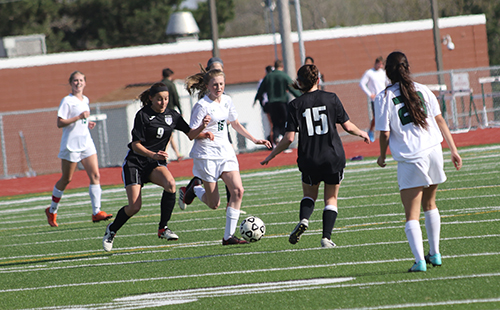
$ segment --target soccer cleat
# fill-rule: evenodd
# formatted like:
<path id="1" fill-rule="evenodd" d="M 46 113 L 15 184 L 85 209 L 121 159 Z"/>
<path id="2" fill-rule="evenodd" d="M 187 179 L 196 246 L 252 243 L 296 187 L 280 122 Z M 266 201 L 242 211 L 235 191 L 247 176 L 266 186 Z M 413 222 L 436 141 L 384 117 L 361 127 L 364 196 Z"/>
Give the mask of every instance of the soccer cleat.
<path id="1" fill-rule="evenodd" d="M 108 252 L 112 250 L 114 238 L 116 234 L 116 232 L 113 232 L 109 230 L 109 226 L 113 223 L 111 223 L 107 225 L 105 233 L 103 239 L 103 249 Z"/>
<path id="2" fill-rule="evenodd" d="M 188 184 L 186 187 L 181 187 L 179 191 L 179 206 L 181 210 L 185 210 L 186 206 L 187 205 L 191 204 L 196 196 L 194 192 L 194 187 L 202 184 L 202 180 L 198 177 L 194 177 Z"/>
<path id="3" fill-rule="evenodd" d="M 425 260 L 427 264 L 431 264 L 434 266 L 441 266 L 442 264 L 441 258 L 441 254 L 439 253 L 434 253 L 436 254 L 432 255 L 429 254 L 425 256 Z"/>
<path id="4" fill-rule="evenodd" d="M 106 221 L 112 218 L 112 214 L 108 214 L 103 211 L 99 211 L 97 214 L 93 215 L 92 216 L 92 220 L 94 223 L 105 220 Z"/>
<path id="5" fill-rule="evenodd" d="M 331 248 L 336 247 L 336 244 L 332 241 L 331 240 L 326 238 L 322 238 L 321 241 L 321 246 L 324 248 Z"/>
<path id="6" fill-rule="evenodd" d="M 420 260 L 419 262 L 415 262 L 413 266 L 407 271 L 409 272 L 423 272 L 427 271 L 427 269 L 426 265 L 425 260 Z"/>
<path id="7" fill-rule="evenodd" d="M 368 132 L 369 137 L 371 142 L 374 142 L 375 140 L 375 135 L 374 131 L 370 130 Z"/>
<path id="8" fill-rule="evenodd" d="M 173 232 L 167 227 L 166 226 L 162 229 L 159 229 L 158 232 L 158 238 L 167 239 L 167 241 L 176 240 L 178 240 L 178 235 Z"/>
<path id="9" fill-rule="evenodd" d="M 249 242 L 245 240 L 237 238 L 238 237 L 232 236 L 227 240 L 226 241 L 223 237 L 222 241 L 222 245 L 227 245 L 244 244 L 248 244 Z"/>
<path id="10" fill-rule="evenodd" d="M 308 220 L 304 218 L 297 224 L 295 228 L 290 235 L 289 240 L 289 241 L 291 244 L 295 244 L 299 241 L 300 237 L 308 228 Z"/>
<path id="11" fill-rule="evenodd" d="M 53 227 L 58 227 L 58 225 L 56 221 L 57 215 L 57 213 L 50 213 L 50 207 L 49 207 L 45 209 L 46 217 L 47 215 L 48 224 Z"/>

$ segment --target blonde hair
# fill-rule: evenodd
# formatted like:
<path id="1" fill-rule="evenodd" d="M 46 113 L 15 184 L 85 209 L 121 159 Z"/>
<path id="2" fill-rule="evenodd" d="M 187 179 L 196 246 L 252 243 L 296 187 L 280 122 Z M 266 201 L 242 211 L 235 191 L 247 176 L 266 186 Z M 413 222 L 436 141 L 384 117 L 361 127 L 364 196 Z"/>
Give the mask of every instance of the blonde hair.
<path id="1" fill-rule="evenodd" d="M 198 94 L 198 99 L 201 99 L 208 91 L 208 84 L 212 78 L 219 76 L 226 77 L 223 71 L 217 69 L 213 69 L 206 71 L 202 68 L 202 72 L 192 75 L 186 78 L 185 83 L 185 88 L 191 96 L 192 95 L 197 92 Z"/>

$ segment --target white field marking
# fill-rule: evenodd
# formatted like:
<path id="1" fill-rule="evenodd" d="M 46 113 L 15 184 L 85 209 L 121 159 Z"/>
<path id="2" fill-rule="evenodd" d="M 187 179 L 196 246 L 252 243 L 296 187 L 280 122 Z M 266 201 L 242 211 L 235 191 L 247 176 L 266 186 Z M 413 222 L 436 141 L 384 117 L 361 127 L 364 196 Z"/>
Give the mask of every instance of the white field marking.
<path id="1" fill-rule="evenodd" d="M 9 247 L 33 245 L 81 241 L 99 239 L 102 237 L 86 237 L 88 238 L 70 239 L 63 239 L 25 243 L 11 244 L 2 244 L 0 247 Z M 404 213 L 391 213 L 387 214 L 378 214 L 366 216 L 346 217 L 342 220 L 349 220 L 368 219 L 384 217 L 391 217 L 398 216 L 402 217 Z M 388 224 L 397 223 L 403 221 L 403 219 L 395 221 L 388 221 L 373 223 L 366 223 L 350 225 L 345 225 L 345 228 L 362 225 L 362 226 Z M 223 229 L 223 227 L 212 227 L 210 228 L 206 228 L 187 230 L 178 230 L 177 233 L 186 233 L 217 230 Z M 154 234 L 151 232 L 147 233 L 137 233 L 130 235 L 120 235 L 120 237 L 129 237 L 148 236 Z M 474 209 L 467 209 L 467 211 L 462 212 L 464 209 L 457 209 L 455 210 L 443 210 L 442 213 L 456 212 L 460 213 L 474 212 Z M 296 222 L 280 222 L 278 223 L 265 223 L 269 226 L 276 225 L 288 225 Z M 190 219 L 189 220 L 185 220 L 182 222 L 200 221 L 200 219 Z M 495 206 L 493 207 L 489 207 L 490 210 L 498 210 L 500 207 Z M 486 210 L 484 207 L 475 212 L 480 212 Z M 321 220 L 311 220 L 311 223 L 316 222 L 321 222 Z M 453 215 L 443 216 L 441 217 L 453 217 Z M 216 218 L 208 218 L 205 220 L 212 220 Z M 172 223 L 178 223 L 181 221 L 172 221 Z M 135 225 L 144 225 L 144 223 L 138 223 Z M 287 211 L 288 214 L 294 211 Z M 40 233 L 41 235 L 46 233 Z"/>
<path id="2" fill-rule="evenodd" d="M 289 169 L 284 169 L 272 171 L 266 171 L 250 173 L 242 173 L 241 178 L 248 178 L 277 175 L 295 172 L 299 175 L 301 175 L 297 168 L 287 168 Z M 0 206 L 11 206 L 14 204 L 23 204 L 41 201 L 50 202 L 51 198 L 49 194 L 44 196 L 19 199 L 12 199 L 0 201 Z M 460 150 L 460 153 L 475 153 L 499 150 L 500 146 L 490 146 L 492 147 L 480 148 L 475 148 Z M 118 193 L 124 194 L 124 188 L 120 187 L 121 188 L 104 189 L 102 195 L 104 196 L 109 194 Z M 78 193 L 67 194 L 63 196 L 65 200 L 70 198 L 88 196 L 88 192 L 80 192 Z M 362 165 L 367 163 L 372 164 L 376 163 L 375 159 L 370 161 L 354 162 L 347 162 L 347 167 Z M 151 189 L 158 189 L 159 187 L 155 185 L 148 184 L 143 187 L 143 191 Z M 179 186 L 187 185 L 190 180 L 181 180 L 175 182 Z M 474 161 L 483 156 L 479 155 L 474 157 L 464 157 L 463 160 L 469 160 Z M 349 169 L 349 172 L 355 172 L 357 171 L 362 172 L 367 171 L 364 169 Z M 500 154 L 494 154 L 492 155 L 484 155 L 487 156 L 500 157 Z M 375 167 L 367 169 L 372 171 L 380 168 L 378 167 Z M 448 154 L 450 153 L 445 151 L 444 154 Z M 381 169 L 380 172 L 385 171 Z M 0 210 L 1 212 L 5 210 Z"/>
<path id="3" fill-rule="evenodd" d="M 147 263 L 186 260 L 212 258 L 255 255 L 260 255 L 296 252 L 303 252 L 323 250 L 320 246 L 315 248 L 278 250 L 251 252 L 244 252 L 225 254 L 206 255 L 193 257 L 175 257 L 163 259 L 105 263 L 100 262 L 97 264 L 87 264 L 64 266 L 57 266 L 37 265 L 28 269 L 22 269 L 18 267 L 10 267 L 0 268 L 0 274 L 40 271 L 50 271 L 66 269 L 71 269 L 93 267 L 124 265 Z M 340 245 L 336 247 L 337 249 L 378 246 L 383 245 L 406 244 L 406 240 L 394 241 L 346 245 Z M 465 236 L 442 238 L 441 241 L 451 241 L 471 239 L 498 238 L 500 235 L 483 235 L 479 236 Z M 157 252 L 168 252 L 171 250 L 165 250 L 161 251 L 143 251 L 132 253 L 123 253 L 113 254 L 113 256 L 133 255 Z M 66 259 L 63 261 L 49 262 L 52 264 L 62 264 L 71 263 L 85 259 L 77 258 L 74 260 L 69 260 L 67 256 L 61 256 L 60 259 Z M 221 244 L 218 240 L 204 245 L 210 245 Z M 321 234 L 321 230 L 308 234 L 311 235 Z M 68 253 L 69 256 L 78 256 L 77 252 Z M 178 248 L 191 247 L 192 243 L 185 246 L 179 245 Z M 55 260 L 55 255 L 46 255 L 46 257 L 50 257 Z M 149 247 L 142 247 L 139 249 L 153 248 L 153 246 Z M 97 254 L 89 251 L 84 252 L 91 254 Z M 274 236 L 275 238 L 280 237 L 289 237 L 287 236 Z M 442 257 L 462 257 L 460 256 L 449 256 Z M 36 256 L 44 257 L 41 254 Z M 400 229 L 402 227 L 392 227 Z M 472 256 L 476 254 L 466 254 Z"/>
<path id="4" fill-rule="evenodd" d="M 294 266 L 289 267 L 273 268 L 246 270 L 227 271 L 199 274 L 192 274 L 178 275 L 150 278 L 124 279 L 120 280 L 93 282 L 69 283 L 58 285 L 5 289 L 0 290 L 0 293 L 7 293 L 25 291 L 30 291 L 61 288 L 89 286 L 144 282 L 155 281 L 162 281 L 176 279 L 196 278 L 205 277 L 223 276 L 239 274 L 247 274 L 275 272 L 322 268 L 327 268 L 343 266 L 352 266 L 378 264 L 395 263 L 410 261 L 414 261 L 413 256 L 412 258 L 392 259 L 372 261 L 348 262 L 327 264 Z M 419 282 L 428 281 L 439 279 L 462 279 L 480 277 L 487 277 L 500 276 L 500 273 L 487 273 L 489 274 L 455 276 L 440 278 L 414 280 Z M 475 253 L 475 256 L 483 256 L 500 255 L 500 253 Z M 400 280 L 398 281 L 381 282 L 395 284 L 404 283 L 411 280 Z M 455 255 L 453 258 L 467 258 L 471 256 L 470 254 Z M 369 285 L 369 283 L 360 283 L 356 285 L 362 286 Z M 443 258 L 448 258 L 447 256 L 443 256 Z"/>
<path id="5" fill-rule="evenodd" d="M 500 302 L 500 297 L 496 298 L 473 299 L 451 300 L 439 302 L 415 303 L 400 304 L 392 305 L 383 305 L 372 307 L 350 308 L 338 308 L 334 310 L 368 310 L 391 309 L 413 308 L 422 307 L 446 306 L 466 304 L 469 305 L 480 303 L 487 303 Z"/>
<path id="6" fill-rule="evenodd" d="M 78 305 L 51 307 L 36 308 L 31 310 L 62 309 L 79 309 L 83 310 L 112 309 L 127 309 L 127 310 L 148 308 L 195 302 L 201 298 L 212 297 L 221 297 L 242 295 L 266 293 L 274 293 L 295 290 L 301 290 L 305 288 L 309 290 L 314 289 L 321 289 L 329 285 L 356 280 L 352 277 L 345 277 L 341 278 L 326 278 L 272 282 L 244 284 L 225 286 L 189 289 L 164 292 L 143 294 L 117 298 L 110 302 L 98 304 Z"/>

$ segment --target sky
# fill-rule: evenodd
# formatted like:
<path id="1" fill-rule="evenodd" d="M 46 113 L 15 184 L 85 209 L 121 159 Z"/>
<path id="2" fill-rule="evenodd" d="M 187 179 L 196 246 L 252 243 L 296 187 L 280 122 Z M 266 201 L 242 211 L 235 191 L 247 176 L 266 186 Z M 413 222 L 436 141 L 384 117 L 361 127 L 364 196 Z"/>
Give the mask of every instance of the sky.
<path id="1" fill-rule="evenodd" d="M 186 0 L 181 4 L 181 8 L 196 9 L 197 7 L 197 3 L 200 2 L 205 1 L 203 0 Z"/>

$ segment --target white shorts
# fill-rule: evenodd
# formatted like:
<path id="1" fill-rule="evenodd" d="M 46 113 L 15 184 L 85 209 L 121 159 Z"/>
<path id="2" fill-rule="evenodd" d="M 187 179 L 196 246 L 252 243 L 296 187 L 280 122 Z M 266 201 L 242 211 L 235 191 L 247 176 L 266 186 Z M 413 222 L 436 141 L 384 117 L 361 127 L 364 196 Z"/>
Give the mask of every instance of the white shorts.
<path id="1" fill-rule="evenodd" d="M 223 172 L 234 171 L 239 171 L 239 165 L 236 157 L 232 157 L 227 159 L 218 159 L 214 160 L 208 159 L 193 159 L 193 175 L 200 178 L 205 181 L 213 183 L 219 179 Z"/>
<path id="2" fill-rule="evenodd" d="M 397 173 L 399 189 L 401 190 L 410 188 L 421 187 L 427 187 L 431 185 L 440 184 L 446 181 L 446 177 L 443 166 L 444 165 L 441 145 L 438 145 L 433 148 L 427 156 L 416 161 L 408 162 L 398 162 Z"/>
<path id="3" fill-rule="evenodd" d="M 97 153 L 94 143 L 92 143 L 86 150 L 79 152 L 72 152 L 70 151 L 66 148 L 60 151 L 58 155 L 58 158 L 77 163 L 86 158 Z"/>

